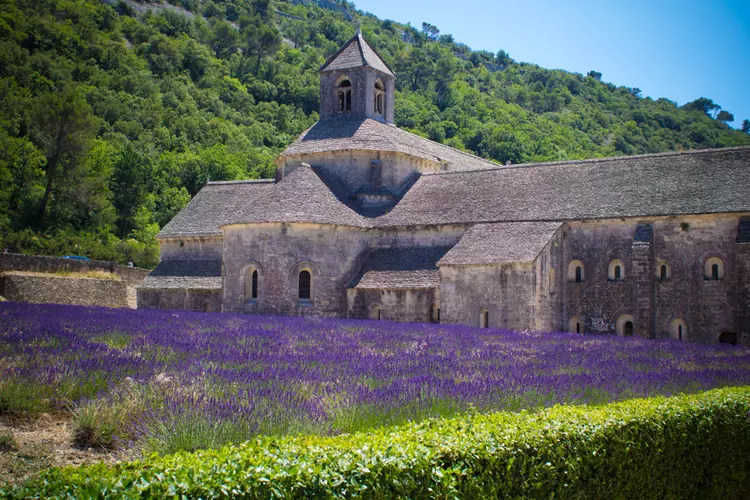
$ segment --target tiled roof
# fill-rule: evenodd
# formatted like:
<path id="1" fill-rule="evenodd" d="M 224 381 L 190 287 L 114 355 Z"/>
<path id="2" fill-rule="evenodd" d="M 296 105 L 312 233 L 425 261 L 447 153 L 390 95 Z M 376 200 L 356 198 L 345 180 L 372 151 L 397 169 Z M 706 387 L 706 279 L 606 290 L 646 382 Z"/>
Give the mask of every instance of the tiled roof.
<path id="1" fill-rule="evenodd" d="M 368 66 L 381 72 L 391 76 L 395 76 L 388 66 L 370 45 L 368 44 L 359 31 L 350 40 L 320 68 L 321 72 L 354 68 Z"/>
<path id="2" fill-rule="evenodd" d="M 475 222 L 550 221 L 609 218 L 750 211 L 750 146 L 719 149 L 527 165 L 474 171 L 423 175 L 390 212 L 376 220 L 380 226 L 422 225 Z"/>
<path id="3" fill-rule="evenodd" d="M 288 175 L 246 206 L 239 205 L 235 211 L 226 219 L 225 224 L 276 222 L 301 222 L 365 227 L 369 224 L 366 219 L 341 202 L 337 198 L 315 172 L 308 165 L 302 165 Z"/>
<path id="4" fill-rule="evenodd" d="M 210 182 L 161 230 L 158 237 L 203 236 L 222 235 L 219 227 L 238 206 L 247 206 L 253 204 L 263 191 L 270 189 L 273 184 L 273 180 L 238 181 Z"/>
<path id="5" fill-rule="evenodd" d="M 348 288 L 366 289 L 400 289 L 435 288 L 439 286 L 440 280 L 437 263 L 451 247 L 419 247 L 399 248 L 395 248 L 373 250 L 358 273 L 348 286 Z"/>
<path id="6" fill-rule="evenodd" d="M 338 118 L 319 121 L 294 141 L 280 156 L 312 154 L 346 150 L 378 151 L 397 152 L 438 163 L 446 163 L 446 169 L 450 171 L 476 169 L 499 168 L 503 166 L 422 137 L 371 118 L 354 118 Z"/>
<path id="7" fill-rule="evenodd" d="M 531 262 L 536 258 L 547 243 L 561 226 L 561 222 L 521 222 L 515 223 L 480 224 L 474 226 L 466 232 L 462 238 L 437 264 L 441 265 L 459 265 L 522 262 Z"/>
<path id="8" fill-rule="evenodd" d="M 218 290 L 222 288 L 221 267 L 221 260 L 168 260 L 160 262 L 157 266 L 143 281 L 137 288 L 150 289 L 178 289 L 201 290 Z"/>

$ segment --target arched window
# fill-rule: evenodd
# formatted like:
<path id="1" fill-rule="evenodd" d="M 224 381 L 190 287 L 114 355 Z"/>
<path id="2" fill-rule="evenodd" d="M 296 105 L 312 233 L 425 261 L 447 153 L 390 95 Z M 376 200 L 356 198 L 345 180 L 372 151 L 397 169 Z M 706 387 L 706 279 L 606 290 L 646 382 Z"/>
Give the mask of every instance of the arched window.
<path id="1" fill-rule="evenodd" d="M 569 263 L 568 270 L 568 280 L 572 282 L 583 282 L 585 278 L 584 267 L 583 263 L 579 260 L 574 260 Z"/>
<path id="2" fill-rule="evenodd" d="M 480 312 L 480 316 L 479 320 L 480 328 L 488 328 L 489 326 L 489 314 L 488 310 L 484 309 L 483 308 Z"/>
<path id="3" fill-rule="evenodd" d="M 608 277 L 610 281 L 620 281 L 624 280 L 624 265 L 622 261 L 618 259 L 615 259 L 610 262 L 608 269 Z"/>
<path id="4" fill-rule="evenodd" d="M 664 264 L 663 263 L 660 267 L 660 278 L 662 281 L 666 281 L 668 276 L 667 266 Z"/>
<path id="5" fill-rule="evenodd" d="M 670 322 L 670 326 L 669 330 L 670 334 L 670 338 L 677 340 L 683 341 L 687 341 L 687 329 L 685 321 L 681 319 L 674 319 Z"/>
<path id="6" fill-rule="evenodd" d="M 375 83 L 374 88 L 374 112 L 377 114 L 384 114 L 384 104 L 385 90 L 382 81 L 378 79 Z"/>
<path id="7" fill-rule="evenodd" d="M 575 317 L 571 318 L 569 324 L 569 332 L 571 333 L 582 334 L 583 332 L 583 328 L 582 323 L 579 317 Z"/>
<path id="8" fill-rule="evenodd" d="M 634 335 L 634 323 L 633 316 L 628 314 L 623 314 L 617 319 L 616 326 L 616 330 L 618 335 L 628 337 Z"/>
<path id="9" fill-rule="evenodd" d="M 709 280 L 722 280 L 724 277 L 724 266 L 723 262 L 720 258 L 716 257 L 707 258 L 704 264 L 704 279 Z"/>
<path id="10" fill-rule="evenodd" d="M 352 102 L 352 88 L 351 82 L 347 79 L 343 79 L 338 85 L 337 89 L 339 108 L 339 112 L 349 111 L 351 110 Z"/>
<path id="11" fill-rule="evenodd" d="M 311 273 L 307 270 L 301 270 L 298 276 L 298 298 L 301 300 L 311 300 Z"/>
<path id="12" fill-rule="evenodd" d="M 246 301 L 254 300 L 258 298 L 259 282 L 259 274 L 257 268 L 253 267 L 249 267 L 245 272 L 244 284 L 245 290 L 244 292 L 245 300 Z"/>

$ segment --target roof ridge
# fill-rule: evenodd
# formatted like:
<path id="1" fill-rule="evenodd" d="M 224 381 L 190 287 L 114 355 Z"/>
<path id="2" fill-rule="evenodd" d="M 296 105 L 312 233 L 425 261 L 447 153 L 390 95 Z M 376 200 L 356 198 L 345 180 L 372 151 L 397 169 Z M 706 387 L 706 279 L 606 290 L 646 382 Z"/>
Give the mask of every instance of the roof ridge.
<path id="1" fill-rule="evenodd" d="M 546 162 L 535 162 L 523 164 L 505 165 L 498 164 L 498 168 L 485 168 L 457 171 L 425 172 L 423 176 L 448 175 L 478 173 L 490 171 L 502 171 L 529 168 L 559 166 L 575 164 L 585 164 L 614 161 L 626 159 L 653 158 L 686 155 L 691 155 L 706 154 L 718 152 L 727 152 L 739 150 L 750 150 L 750 145 L 744 146 L 734 146 L 718 148 L 706 148 L 698 150 L 692 149 L 684 151 L 671 151 L 656 153 L 647 153 L 635 155 L 624 155 L 595 158 L 590 158 L 578 160 L 562 160 Z"/>
<path id="2" fill-rule="evenodd" d="M 270 184 L 276 181 L 273 179 L 247 179 L 243 180 L 239 180 L 217 181 L 209 181 L 205 186 L 225 185 L 240 184 Z"/>
<path id="3" fill-rule="evenodd" d="M 496 163 L 491 160 L 481 157 L 472 153 L 467 152 L 425 137 L 423 137 L 406 129 L 398 127 L 394 125 L 392 125 L 399 130 L 408 134 L 410 134 L 420 139 L 429 141 L 442 147 L 448 148 L 459 153 L 470 157 L 475 158 L 481 161 L 495 165 L 498 167 L 503 167 L 504 165 Z M 492 170 L 488 166 L 488 170 Z"/>

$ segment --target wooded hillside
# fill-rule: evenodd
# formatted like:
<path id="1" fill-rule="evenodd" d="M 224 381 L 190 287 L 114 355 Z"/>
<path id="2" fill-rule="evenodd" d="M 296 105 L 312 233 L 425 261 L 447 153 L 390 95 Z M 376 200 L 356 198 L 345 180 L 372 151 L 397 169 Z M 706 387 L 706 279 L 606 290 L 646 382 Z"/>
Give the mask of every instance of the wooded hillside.
<path id="1" fill-rule="evenodd" d="M 272 177 L 274 157 L 318 117 L 318 67 L 353 34 L 359 21 L 364 36 L 397 73 L 396 125 L 451 146 L 503 163 L 570 159 L 750 144 L 750 122 L 745 121 L 744 132 L 728 127 L 731 115 L 706 97 L 680 107 L 666 99 L 642 98 L 638 89 L 609 85 L 596 70 L 583 75 L 516 62 L 505 52 L 474 51 L 428 24 L 416 28 L 360 12 L 351 3 L 329 0 L 187 0 L 153 1 L 111 0 L 0 0 L 0 248 L 27 253 L 77 254 L 153 267 L 159 258 L 154 235 L 209 180 Z"/>

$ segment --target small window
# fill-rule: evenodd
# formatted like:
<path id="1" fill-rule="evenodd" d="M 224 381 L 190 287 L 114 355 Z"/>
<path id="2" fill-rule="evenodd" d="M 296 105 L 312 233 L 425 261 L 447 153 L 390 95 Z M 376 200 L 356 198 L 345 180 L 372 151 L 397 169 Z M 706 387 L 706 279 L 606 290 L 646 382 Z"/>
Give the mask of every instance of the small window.
<path id="1" fill-rule="evenodd" d="M 489 326 L 489 314 L 488 310 L 484 309 L 480 311 L 480 327 L 483 328 L 488 328 Z"/>
<path id="2" fill-rule="evenodd" d="M 624 280 L 624 265 L 622 261 L 618 259 L 615 259 L 610 262 L 608 269 L 608 279 L 611 281 L 620 281 Z"/>
<path id="3" fill-rule="evenodd" d="M 737 332 L 722 332 L 719 336 L 719 343 L 733 345 L 737 345 Z"/>
<path id="4" fill-rule="evenodd" d="M 582 322 L 578 316 L 571 318 L 569 322 L 569 330 L 567 330 L 571 333 L 582 334 L 583 332 Z"/>
<path id="5" fill-rule="evenodd" d="M 626 337 L 633 336 L 634 334 L 634 320 L 632 315 L 628 314 L 623 314 L 617 319 L 616 324 L 616 331 L 618 335 Z"/>
<path id="6" fill-rule="evenodd" d="M 579 260 L 574 260 L 569 263 L 568 270 L 568 280 L 572 282 L 583 282 L 585 278 L 584 267 L 583 263 Z"/>
<path id="7" fill-rule="evenodd" d="M 383 84 L 380 80 L 377 80 L 374 87 L 374 112 L 377 114 L 384 114 L 384 100 L 385 90 Z"/>
<path id="8" fill-rule="evenodd" d="M 704 280 L 723 280 L 724 276 L 724 266 L 723 262 L 720 258 L 716 257 L 711 257 L 706 260 L 704 264 Z"/>
<path id="9" fill-rule="evenodd" d="M 681 319 L 673 319 L 670 323 L 669 327 L 670 333 L 670 338 L 676 340 L 683 341 L 687 341 L 687 329 L 685 321 Z"/>
<path id="10" fill-rule="evenodd" d="M 345 79 L 338 84 L 338 99 L 339 111 L 350 111 L 352 103 L 351 86 L 352 88 L 351 82 L 347 79 Z"/>
<path id="11" fill-rule="evenodd" d="M 298 282 L 298 296 L 300 300 L 311 300 L 311 273 L 307 270 L 303 270 L 299 273 Z"/>
<path id="12" fill-rule="evenodd" d="M 660 278 L 662 281 L 666 281 L 668 277 L 668 273 L 667 266 L 664 264 L 663 263 L 660 267 Z"/>
<path id="13" fill-rule="evenodd" d="M 259 273 L 257 268 L 253 267 L 249 267 L 245 272 L 244 279 L 244 295 L 245 301 L 249 301 L 254 300 L 258 298 L 259 282 Z"/>

